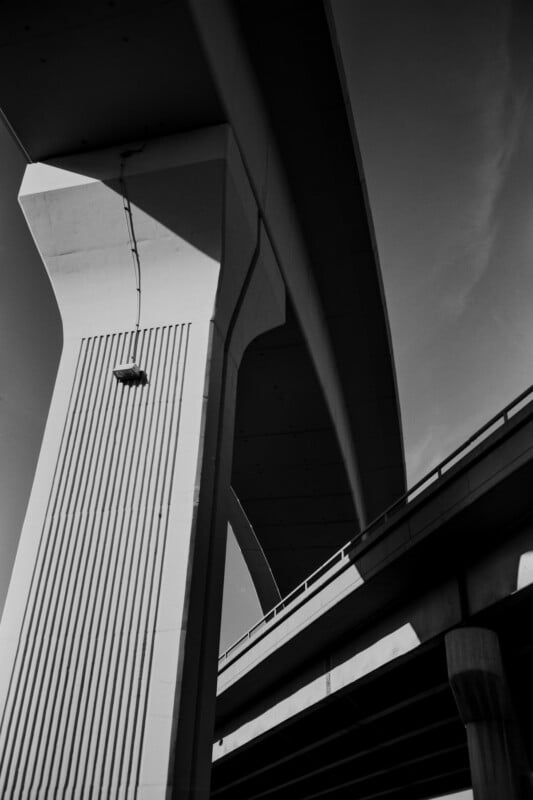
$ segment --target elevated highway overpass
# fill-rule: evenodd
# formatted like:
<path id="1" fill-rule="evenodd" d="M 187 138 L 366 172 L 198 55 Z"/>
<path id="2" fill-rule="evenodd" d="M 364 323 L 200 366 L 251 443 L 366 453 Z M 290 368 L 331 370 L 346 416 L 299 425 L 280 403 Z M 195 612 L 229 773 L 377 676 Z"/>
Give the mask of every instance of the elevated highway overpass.
<path id="1" fill-rule="evenodd" d="M 530 409 L 522 409 L 491 438 L 373 532 L 367 524 L 404 494 L 405 472 L 391 342 L 366 191 L 329 0 L 198 0 L 36 4 L 29 1 L 1 8 L 0 105 L 6 123 L 29 162 L 19 200 L 57 297 L 63 324 L 64 346 L 44 440 L 0 631 L 0 797 L 208 798 L 225 541 L 229 517 L 243 546 L 265 610 L 294 589 L 293 604 L 277 607 L 256 634 L 225 657 L 219 680 L 213 794 L 225 797 L 347 795 L 356 787 L 367 796 L 411 796 L 467 783 L 466 744 L 447 680 L 469 729 L 471 767 L 479 798 L 525 797 L 527 746 L 517 732 L 529 709 L 527 644 L 520 639 L 529 592 Z M 144 380 L 120 383 L 112 370 L 134 356 Z M 488 627 L 499 632 L 507 673 Z M 338 556 L 334 553 L 357 531 L 362 535 Z M 474 720 L 467 707 L 470 696 L 480 697 Z M 510 711 L 512 694 L 519 695 L 518 722 Z M 451 634 L 468 620 L 467 641 Z"/>
<path id="2" fill-rule="evenodd" d="M 531 669 L 532 649 L 528 620 L 533 599 L 533 503 L 529 489 L 533 471 L 533 417 L 532 390 L 527 391 L 342 549 L 220 657 L 212 797 L 227 798 L 429 798 L 475 785 L 475 797 L 530 797 L 529 766 L 533 754 Z M 506 730 L 506 738 L 520 741 L 517 756 L 525 785 L 516 790 L 491 776 L 492 789 L 485 795 L 474 765 L 471 777 L 466 729 L 473 728 L 465 697 L 477 696 L 476 725 L 489 716 L 496 727 L 500 713 L 508 720 L 511 712 L 496 709 L 494 697 L 503 693 L 506 682 L 509 707 L 514 706 L 512 735 Z M 483 676 L 488 662 L 471 663 L 457 678 L 457 649 L 478 636 L 498 637 L 506 671 Z M 470 756 L 476 738 L 470 729 Z M 464 690 L 464 674 L 473 683 Z"/>

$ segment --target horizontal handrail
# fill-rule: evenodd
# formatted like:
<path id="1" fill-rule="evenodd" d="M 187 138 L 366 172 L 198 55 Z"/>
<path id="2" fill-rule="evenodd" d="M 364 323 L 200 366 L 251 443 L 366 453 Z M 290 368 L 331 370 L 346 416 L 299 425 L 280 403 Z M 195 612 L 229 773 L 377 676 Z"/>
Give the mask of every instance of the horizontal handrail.
<path id="1" fill-rule="evenodd" d="M 259 630 L 276 618 L 301 595 L 308 595 L 322 577 L 326 575 L 337 563 L 342 564 L 349 560 L 349 556 L 356 544 L 366 540 L 373 529 L 382 525 L 388 521 L 391 515 L 421 494 L 424 488 L 428 488 L 441 479 L 459 460 L 467 455 L 466 451 L 478 445 L 494 432 L 493 427 L 507 424 L 525 400 L 531 401 L 533 397 L 533 384 L 478 429 L 457 448 L 402 495 L 315 570 L 302 582 L 293 589 L 243 635 L 218 657 L 219 670 L 235 650 L 245 643 L 250 641 Z M 301 601 L 293 610 L 301 605 Z"/>

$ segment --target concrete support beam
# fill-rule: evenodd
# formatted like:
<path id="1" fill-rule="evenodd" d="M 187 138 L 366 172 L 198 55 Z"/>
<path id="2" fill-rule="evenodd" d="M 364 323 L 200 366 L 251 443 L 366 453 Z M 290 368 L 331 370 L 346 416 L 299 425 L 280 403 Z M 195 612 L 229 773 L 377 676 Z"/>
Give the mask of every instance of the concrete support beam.
<path id="1" fill-rule="evenodd" d="M 324 313 L 324 309 L 312 270 L 303 236 L 271 127 L 253 72 L 231 3 L 209 0 L 189 0 L 189 5 L 228 116 L 231 121 L 255 195 L 276 253 L 283 276 L 319 379 L 338 439 L 351 489 L 360 527 L 364 527 L 370 519 L 363 487 L 363 471 L 353 437 L 350 415 L 337 367 L 337 361 Z M 357 360 L 352 354 L 352 363 Z"/>
<path id="2" fill-rule="evenodd" d="M 449 681 L 463 722 L 466 727 L 474 800 L 531 800 L 533 793 L 530 773 L 513 709 L 502 661 L 497 634 L 492 631 L 479 628 L 460 628 L 447 633 L 445 640 Z"/>
<path id="3" fill-rule="evenodd" d="M 208 797 L 220 618 L 237 375 L 243 352 L 253 338 L 284 321 L 284 287 L 228 127 L 224 126 L 28 167 L 19 199 L 53 286 L 63 321 L 64 347 L 36 475 L 0 630 L 0 797 L 33 798 L 97 796 L 151 800 Z M 136 359 L 147 380 L 121 384 L 112 369 L 129 359 L 136 342 Z M 142 303 L 138 338 L 135 329 L 137 294 L 131 252 L 137 251 L 141 266 Z"/>

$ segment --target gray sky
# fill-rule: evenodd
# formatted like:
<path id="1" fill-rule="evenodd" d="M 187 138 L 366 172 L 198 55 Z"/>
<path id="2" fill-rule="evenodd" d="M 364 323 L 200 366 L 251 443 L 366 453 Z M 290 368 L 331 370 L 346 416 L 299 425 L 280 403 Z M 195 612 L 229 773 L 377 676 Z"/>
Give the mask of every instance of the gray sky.
<path id="1" fill-rule="evenodd" d="M 532 80 L 533 3 L 501 0 L 333 0 L 373 213 L 389 312 L 398 379 L 409 480 L 414 481 L 533 381 L 533 223 L 533 127 Z M 0 129 L 0 162 L 3 166 L 0 203 L 0 597 L 2 603 L 28 496 L 60 348 L 60 325 L 53 298 L 15 199 L 24 162 L 6 133 Z M 259 613 L 237 549 L 233 542 L 228 553 L 230 581 L 226 591 L 223 643 L 228 645 Z"/>
<path id="2" fill-rule="evenodd" d="M 30 489 L 60 353 L 61 331 L 59 317 L 49 283 L 17 203 L 17 196 L 25 165 L 22 156 L 0 123 L 0 163 L 2 167 L 2 180 L 0 186 L 0 608 L 2 608 Z"/>
<path id="3" fill-rule="evenodd" d="M 409 477 L 414 481 L 533 381 L 533 319 L 530 311 L 533 288 L 531 260 L 533 245 L 533 188 L 532 21 L 533 3 L 499 0 L 365 0 L 333 0 L 372 206 L 387 298 L 397 370 Z"/>

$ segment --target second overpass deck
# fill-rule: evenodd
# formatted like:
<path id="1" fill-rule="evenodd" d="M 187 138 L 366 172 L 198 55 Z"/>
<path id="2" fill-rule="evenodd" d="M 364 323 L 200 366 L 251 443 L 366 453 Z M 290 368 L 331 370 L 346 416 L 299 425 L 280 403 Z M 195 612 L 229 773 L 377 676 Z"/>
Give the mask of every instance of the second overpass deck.
<path id="1" fill-rule="evenodd" d="M 331 706 L 376 681 L 375 704 L 392 690 L 383 676 L 398 672 L 393 685 L 403 676 L 417 697 L 427 680 L 438 701 L 420 730 L 429 725 L 443 726 L 450 715 L 453 741 L 441 741 L 434 752 L 449 748 L 450 759 L 442 774 L 457 776 L 450 783 L 443 780 L 441 789 L 469 784 L 464 734 L 446 682 L 442 635 L 461 624 L 487 618 L 504 635 L 514 629 L 510 649 L 515 652 L 521 626 L 514 623 L 529 612 L 533 574 L 533 503 L 529 490 L 533 472 L 533 389 L 529 389 L 489 422 L 365 530 L 333 556 L 220 657 L 214 779 L 214 794 L 235 797 L 254 797 L 257 768 L 247 768 L 248 759 L 257 759 L 258 747 L 262 742 L 261 775 L 278 775 L 272 782 L 278 793 L 288 780 L 292 797 L 311 797 L 310 788 L 298 788 L 307 776 L 292 759 L 300 750 L 289 731 L 305 725 L 309 715 L 325 722 Z M 271 763 L 281 735 L 285 752 L 282 779 Z M 406 702 L 404 725 L 414 724 L 415 707 Z M 315 739 L 322 741 L 321 721 L 313 722 Z M 331 752 L 319 769 L 331 770 Z M 236 775 L 240 776 L 238 789 L 228 790 Z M 390 707 L 402 702 L 398 697 Z"/>

